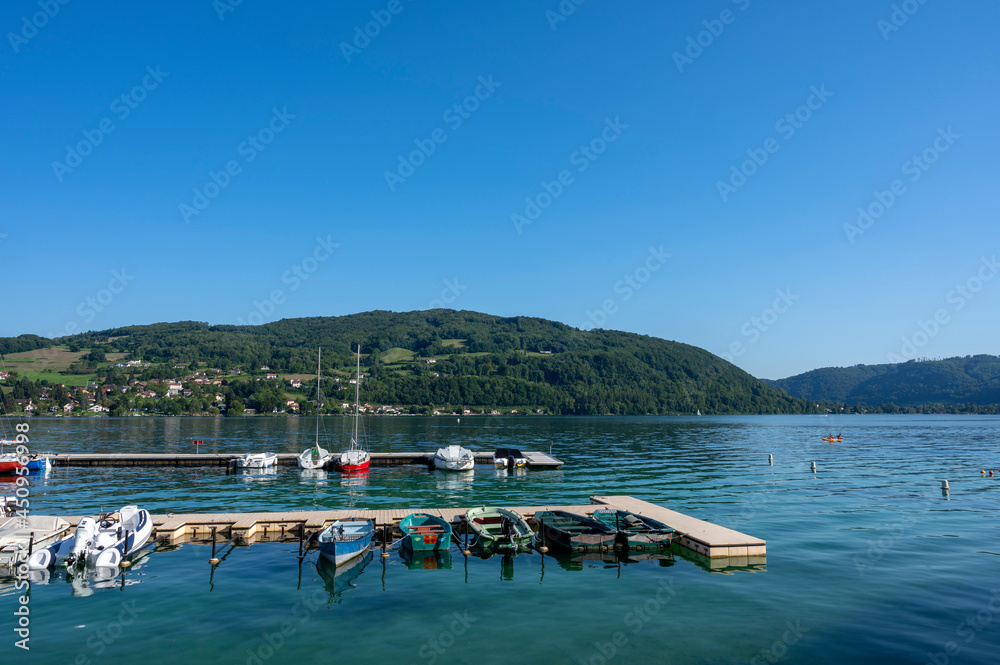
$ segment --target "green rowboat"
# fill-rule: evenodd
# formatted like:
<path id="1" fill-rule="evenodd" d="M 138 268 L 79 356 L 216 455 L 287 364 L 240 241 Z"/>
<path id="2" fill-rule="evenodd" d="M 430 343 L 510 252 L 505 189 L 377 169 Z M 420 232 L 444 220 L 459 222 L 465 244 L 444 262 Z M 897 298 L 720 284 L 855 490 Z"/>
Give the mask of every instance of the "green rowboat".
<path id="1" fill-rule="evenodd" d="M 533 540 L 533 533 L 531 528 L 521 515 L 503 508 L 482 507 L 469 509 L 465 516 L 468 527 L 472 529 L 476 536 L 475 545 L 485 550 L 498 551 L 512 551 L 527 550 Z"/>

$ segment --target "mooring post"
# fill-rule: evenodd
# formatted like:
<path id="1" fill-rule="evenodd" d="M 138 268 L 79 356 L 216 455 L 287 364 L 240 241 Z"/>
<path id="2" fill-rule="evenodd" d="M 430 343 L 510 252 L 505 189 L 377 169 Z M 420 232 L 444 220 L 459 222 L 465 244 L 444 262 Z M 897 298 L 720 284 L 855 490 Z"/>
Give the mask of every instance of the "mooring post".
<path id="1" fill-rule="evenodd" d="M 299 559 L 303 558 L 303 550 L 304 528 L 304 523 L 299 525 Z"/>
<path id="2" fill-rule="evenodd" d="M 213 565 L 217 564 L 221 561 L 216 557 L 216 548 L 217 526 L 211 527 L 212 543 L 212 555 L 209 563 Z"/>

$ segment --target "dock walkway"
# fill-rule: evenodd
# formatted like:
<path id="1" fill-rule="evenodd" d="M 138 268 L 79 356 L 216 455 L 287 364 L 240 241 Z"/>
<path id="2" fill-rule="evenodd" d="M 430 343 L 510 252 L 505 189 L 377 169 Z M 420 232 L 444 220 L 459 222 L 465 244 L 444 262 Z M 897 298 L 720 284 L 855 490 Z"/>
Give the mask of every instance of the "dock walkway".
<path id="1" fill-rule="evenodd" d="M 438 516 L 453 524 L 461 522 L 468 508 L 432 508 L 426 509 L 349 510 L 242 513 L 221 513 L 153 515 L 155 538 L 166 537 L 171 544 L 210 541 L 213 526 L 218 535 L 226 539 L 238 536 L 249 543 L 297 538 L 301 528 L 306 532 L 320 529 L 339 519 L 353 518 L 372 519 L 378 525 L 397 525 L 402 518 L 414 512 L 424 512 Z M 764 540 L 682 514 L 658 505 L 627 496 L 593 496 L 587 505 L 512 506 L 507 508 L 532 521 L 536 512 L 547 510 L 560 510 L 580 514 L 591 514 L 595 508 L 606 507 L 626 510 L 661 521 L 675 529 L 677 533 L 675 543 L 709 559 L 744 560 L 757 564 L 765 563 L 766 545 Z M 75 526 L 83 517 L 62 517 Z M 713 561 L 712 567 L 718 567 L 718 562 Z"/>
<path id="2" fill-rule="evenodd" d="M 54 466 L 176 466 L 181 467 L 204 466 L 226 466 L 240 454 L 210 453 L 81 453 L 79 454 L 56 454 L 39 456 L 51 459 Z M 411 464 L 429 466 L 435 453 L 431 452 L 407 452 L 371 453 L 371 467 L 385 467 Z M 558 469 L 563 465 L 562 461 L 542 452 L 533 451 L 523 453 L 529 461 L 529 468 L 537 470 Z M 282 466 L 296 466 L 298 453 L 278 453 L 277 465 Z M 493 464 L 492 452 L 475 452 L 476 464 Z"/>

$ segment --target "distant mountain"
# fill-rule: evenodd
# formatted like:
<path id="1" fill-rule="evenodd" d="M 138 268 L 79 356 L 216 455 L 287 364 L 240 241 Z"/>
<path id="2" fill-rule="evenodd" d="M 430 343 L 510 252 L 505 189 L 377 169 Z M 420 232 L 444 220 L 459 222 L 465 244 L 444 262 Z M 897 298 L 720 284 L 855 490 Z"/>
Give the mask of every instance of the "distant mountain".
<path id="1" fill-rule="evenodd" d="M 667 414 L 700 412 L 714 414 L 801 413 L 814 408 L 805 401 L 793 399 L 707 351 L 685 344 L 631 333 L 603 330 L 584 331 L 553 321 L 527 317 L 499 317 L 475 312 L 440 309 L 405 313 L 375 311 L 346 316 L 288 319 L 262 325 L 243 327 L 186 322 L 131 326 L 49 340 L 31 337 L 0 339 L 0 349 L 15 352 L 59 344 L 75 353 L 91 352 L 74 366 L 77 373 L 92 371 L 99 383 L 122 385 L 132 376 L 139 380 L 179 378 L 187 372 L 215 370 L 258 374 L 264 365 L 276 373 L 302 375 L 305 381 L 315 372 L 317 347 L 323 347 L 324 376 L 350 377 L 356 363 L 351 351 L 360 343 L 365 378 L 362 399 L 373 404 L 522 409 L 558 414 Z M 244 390 L 232 380 L 226 391 L 244 391 L 236 396 L 249 407 L 256 402 L 249 383 Z M 150 367 L 119 368 L 125 359 L 140 359 Z M 28 385 L 18 395 L 31 395 Z M 259 387 L 267 384 L 261 373 Z M 273 379 L 276 391 L 282 382 Z"/>
<path id="2" fill-rule="evenodd" d="M 977 355 L 930 361 L 911 361 L 899 364 L 861 365 L 818 369 L 776 381 L 764 380 L 771 386 L 783 389 L 791 396 L 813 400 L 868 405 L 894 404 L 900 406 L 977 404 L 982 405 L 1000 403 L 1000 356 Z"/>

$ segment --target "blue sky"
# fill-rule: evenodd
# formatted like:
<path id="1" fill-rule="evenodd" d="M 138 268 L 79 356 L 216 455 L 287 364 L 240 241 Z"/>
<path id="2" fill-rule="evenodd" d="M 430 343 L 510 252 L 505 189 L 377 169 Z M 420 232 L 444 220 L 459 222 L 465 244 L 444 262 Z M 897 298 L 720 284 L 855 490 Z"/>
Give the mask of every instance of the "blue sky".
<path id="1" fill-rule="evenodd" d="M 7 281 L 0 335 L 42 334 L 176 320 L 240 323 L 385 309 L 403 312 L 445 305 L 495 314 L 540 316 L 583 327 L 597 325 L 691 343 L 726 357 L 758 377 L 777 378 L 823 366 L 1000 352 L 1000 281 L 996 275 L 999 131 L 1000 8 L 994 1 L 809 3 L 718 0 L 694 3 L 531 2 L 514 4 L 441 2 L 268 3 L 198 0 L 138 8 L 133 4 L 15 0 L 0 10 L 4 138 L 0 163 L 0 245 Z"/>

